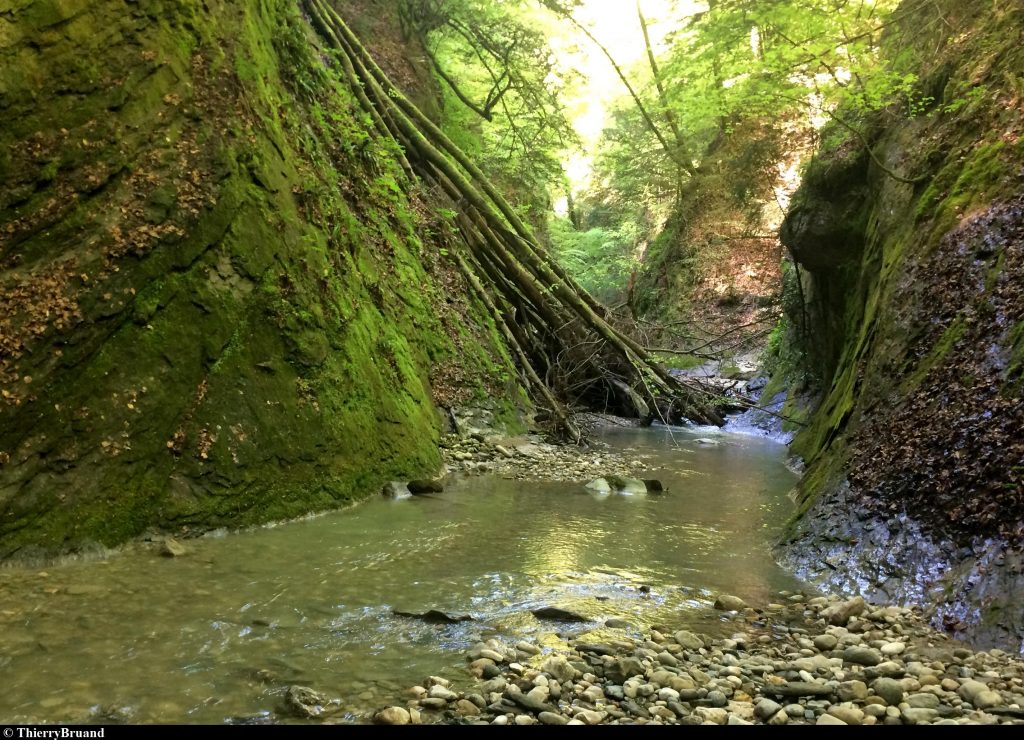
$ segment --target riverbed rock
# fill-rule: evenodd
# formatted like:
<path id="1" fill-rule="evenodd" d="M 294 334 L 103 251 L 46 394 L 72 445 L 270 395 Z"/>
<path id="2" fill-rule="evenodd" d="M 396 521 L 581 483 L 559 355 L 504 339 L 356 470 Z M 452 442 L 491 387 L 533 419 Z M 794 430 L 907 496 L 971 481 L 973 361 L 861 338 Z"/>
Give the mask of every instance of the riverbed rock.
<path id="1" fill-rule="evenodd" d="M 674 633 L 673 638 L 681 647 L 691 650 L 701 650 L 704 646 L 704 642 L 702 638 L 692 632 L 685 630 L 681 630 Z"/>
<path id="2" fill-rule="evenodd" d="M 719 725 L 725 725 L 728 720 L 728 713 L 724 708 L 704 707 L 698 707 L 693 711 L 693 715 L 698 718 L 703 722 L 711 723 Z"/>
<path id="3" fill-rule="evenodd" d="M 625 656 L 614 662 L 605 668 L 605 676 L 614 683 L 619 684 L 623 684 L 630 678 L 634 676 L 643 676 L 645 670 L 642 662 L 634 656 Z"/>
<path id="4" fill-rule="evenodd" d="M 428 693 L 428 697 L 434 699 L 441 699 L 447 702 L 455 701 L 458 698 L 458 694 L 450 689 L 440 685 L 434 685 L 429 688 Z"/>
<path id="5" fill-rule="evenodd" d="M 838 640 L 833 634 L 824 634 L 815 637 L 813 640 L 813 644 L 816 649 L 826 652 L 833 650 L 838 645 Z"/>
<path id="6" fill-rule="evenodd" d="M 558 713 L 550 711 L 543 711 L 538 714 L 538 719 L 542 724 L 549 725 L 567 725 L 570 719 Z"/>
<path id="7" fill-rule="evenodd" d="M 540 670 L 551 675 L 554 679 L 560 683 L 573 680 L 577 674 L 577 670 L 570 664 L 564 656 L 558 655 L 552 655 L 545 660 L 540 666 Z"/>
<path id="8" fill-rule="evenodd" d="M 948 649 L 945 638 L 929 628 L 918 613 L 879 607 L 862 618 L 852 617 L 844 627 L 827 627 L 836 642 L 825 641 L 832 649 L 823 654 L 814 642 L 822 626 L 822 613 L 835 602 L 786 592 L 763 610 L 742 609 L 728 616 L 730 638 L 712 637 L 680 629 L 670 641 L 668 627 L 661 626 L 636 640 L 618 634 L 601 643 L 543 641 L 545 654 L 491 639 L 477 644 L 469 654 L 476 656 L 484 649 L 508 660 L 514 653 L 529 664 L 489 664 L 499 674 L 461 695 L 428 681 L 430 695 L 421 701 L 441 712 L 432 716 L 447 722 L 493 723 L 499 716 L 511 723 L 516 716 L 526 716 L 532 724 L 769 724 L 857 724 L 1010 723 L 1024 719 L 1020 704 L 1024 663 L 1015 656 Z M 910 646 L 884 662 L 866 666 L 883 657 L 879 648 L 895 642 Z"/>
<path id="9" fill-rule="evenodd" d="M 977 709 L 984 710 L 1001 705 L 1006 703 L 998 692 L 991 690 L 984 690 L 976 694 L 972 700 L 972 705 Z"/>
<path id="10" fill-rule="evenodd" d="M 827 608 L 822 615 L 832 624 L 838 626 L 845 626 L 851 617 L 858 616 L 863 613 L 866 607 L 866 602 L 862 597 L 858 596 Z"/>
<path id="11" fill-rule="evenodd" d="M 159 549 L 160 555 L 170 558 L 182 557 L 187 554 L 187 548 L 179 541 L 171 537 L 167 537 L 162 542 Z"/>
<path id="12" fill-rule="evenodd" d="M 902 642 L 889 642 L 881 646 L 880 651 L 883 656 L 890 657 L 899 655 L 906 650 L 906 645 Z"/>
<path id="13" fill-rule="evenodd" d="M 664 485 L 659 479 L 642 479 L 647 492 L 652 493 L 661 493 L 666 491 Z"/>
<path id="14" fill-rule="evenodd" d="M 976 680 L 970 679 L 962 682 L 957 692 L 963 699 L 973 704 L 975 697 L 980 693 L 989 689 L 986 684 Z"/>
<path id="15" fill-rule="evenodd" d="M 863 701 L 868 695 L 868 687 L 864 682 L 857 680 L 841 682 L 837 688 L 836 694 L 841 702 L 858 701 Z"/>
<path id="16" fill-rule="evenodd" d="M 827 711 L 829 714 L 841 720 L 846 724 L 851 725 L 860 725 L 865 716 L 864 712 L 852 704 L 848 703 L 843 704 L 833 705 Z"/>
<path id="17" fill-rule="evenodd" d="M 585 488 L 586 488 L 597 493 L 611 493 L 612 488 L 608 481 L 604 478 L 596 478 L 585 484 Z"/>
<path id="18" fill-rule="evenodd" d="M 885 677 L 876 679 L 872 684 L 871 688 L 874 693 L 885 701 L 889 706 L 896 706 L 902 702 L 905 693 L 902 683 L 896 679 Z"/>
<path id="19" fill-rule="evenodd" d="M 781 684 L 773 685 L 765 685 L 762 689 L 762 693 L 774 696 L 791 697 L 800 697 L 804 696 L 819 697 L 830 696 L 832 693 L 832 689 L 825 685 L 807 681 L 792 681 Z"/>
<path id="20" fill-rule="evenodd" d="M 442 493 L 444 490 L 443 482 L 436 479 L 418 479 L 407 482 L 407 488 L 412 495 L 423 495 L 437 493 Z"/>
<path id="21" fill-rule="evenodd" d="M 586 617 L 576 612 L 557 607 L 548 606 L 532 610 L 532 614 L 537 618 L 546 620 L 570 622 L 586 622 L 591 621 Z"/>
<path id="22" fill-rule="evenodd" d="M 714 603 L 714 608 L 718 610 L 727 611 L 740 611 L 748 606 L 741 598 L 728 594 L 719 594 Z"/>
<path id="23" fill-rule="evenodd" d="M 587 725 L 595 725 L 599 724 L 608 716 L 606 712 L 591 710 L 580 710 L 574 714 L 574 719 L 580 720 Z"/>
<path id="24" fill-rule="evenodd" d="M 637 495 L 646 493 L 647 488 L 643 481 L 638 479 L 614 475 L 605 475 L 604 478 L 614 492 L 625 495 Z"/>
<path id="25" fill-rule="evenodd" d="M 431 609 L 423 613 L 409 612 L 401 611 L 393 608 L 392 613 L 397 616 L 414 618 L 429 624 L 454 624 L 469 621 L 474 621 L 474 617 L 470 615 L 454 615 L 435 609 Z"/>
<path id="26" fill-rule="evenodd" d="M 767 720 L 783 709 L 781 705 L 767 698 L 763 698 L 754 706 L 754 713 L 756 717 L 763 720 Z"/>
<path id="27" fill-rule="evenodd" d="M 406 483 L 399 481 L 391 481 L 384 484 L 382 488 L 382 495 L 387 498 L 398 500 L 410 498 L 412 495 Z"/>
<path id="28" fill-rule="evenodd" d="M 930 693 L 916 693 L 906 697 L 905 701 L 908 706 L 912 708 L 919 708 L 936 709 L 940 704 L 940 700 L 937 695 Z"/>
<path id="29" fill-rule="evenodd" d="M 846 648 L 843 652 L 843 661 L 864 666 L 875 666 L 882 662 L 882 656 L 877 650 L 860 645 L 854 645 Z"/>
<path id="30" fill-rule="evenodd" d="M 514 646 L 516 650 L 532 655 L 538 655 L 543 652 L 542 648 L 530 642 L 524 641 L 519 641 Z"/>
<path id="31" fill-rule="evenodd" d="M 930 723 L 938 718 L 938 713 L 935 709 L 906 707 L 901 712 L 901 717 L 905 723 L 913 725 Z"/>
<path id="32" fill-rule="evenodd" d="M 548 703 L 530 695 L 506 690 L 504 696 L 520 707 L 534 713 L 538 713 L 548 711 L 554 711 L 554 708 Z"/>
<path id="33" fill-rule="evenodd" d="M 387 725 L 405 725 L 411 723 L 411 716 L 408 710 L 402 707 L 395 706 L 391 706 L 381 710 L 374 715 L 373 720 L 376 724 Z"/>
<path id="34" fill-rule="evenodd" d="M 325 695 L 305 686 L 293 685 L 288 687 L 284 695 L 283 706 L 286 713 L 299 718 L 317 718 L 323 716 L 332 710 L 338 708 L 338 701 L 331 702 Z"/>

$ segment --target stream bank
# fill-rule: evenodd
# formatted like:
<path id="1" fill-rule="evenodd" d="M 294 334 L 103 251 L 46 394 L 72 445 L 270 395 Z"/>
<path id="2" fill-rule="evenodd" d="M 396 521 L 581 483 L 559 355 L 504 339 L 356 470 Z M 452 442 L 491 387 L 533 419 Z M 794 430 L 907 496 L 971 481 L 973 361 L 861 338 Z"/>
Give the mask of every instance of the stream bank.
<path id="1" fill-rule="evenodd" d="M 449 681 L 433 675 L 408 690 L 406 703 L 378 710 L 373 720 L 383 725 L 434 722 L 502 725 L 693 724 L 940 725 L 1020 724 L 1024 718 L 1024 662 L 1002 651 L 975 652 L 930 629 L 915 609 L 869 606 L 859 597 L 849 600 L 784 591 L 771 603 L 755 608 L 732 596 L 720 595 L 715 605 L 721 611 L 720 636 L 658 625 L 638 638 L 614 630 L 572 634 L 565 643 L 554 648 L 523 641 L 514 645 L 494 640 L 477 645 L 468 653 L 469 669 L 479 678 L 469 690 L 453 691 Z"/>

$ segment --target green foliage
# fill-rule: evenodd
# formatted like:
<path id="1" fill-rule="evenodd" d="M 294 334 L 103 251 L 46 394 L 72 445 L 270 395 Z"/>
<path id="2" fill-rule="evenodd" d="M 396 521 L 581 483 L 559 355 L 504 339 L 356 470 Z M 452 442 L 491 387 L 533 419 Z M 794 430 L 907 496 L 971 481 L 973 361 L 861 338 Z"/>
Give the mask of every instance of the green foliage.
<path id="1" fill-rule="evenodd" d="M 576 133 L 567 119 L 561 97 L 567 81 L 555 68 L 555 60 L 534 6 L 525 0 L 511 0 L 497 4 L 488 0 L 402 0 L 401 15 L 408 31 L 420 35 L 441 86 L 443 97 L 443 128 L 446 134 L 516 201 L 544 211 L 549 184 L 562 180 L 561 153 L 577 143 Z"/>
<path id="2" fill-rule="evenodd" d="M 630 276 L 637 267 L 636 249 L 640 230 L 635 222 L 623 222 L 616 230 L 597 226 L 581 233 L 567 218 L 552 217 L 549 222 L 549 234 L 552 252 L 565 268 L 570 271 L 583 287 L 600 299 L 607 300 L 625 291 Z"/>

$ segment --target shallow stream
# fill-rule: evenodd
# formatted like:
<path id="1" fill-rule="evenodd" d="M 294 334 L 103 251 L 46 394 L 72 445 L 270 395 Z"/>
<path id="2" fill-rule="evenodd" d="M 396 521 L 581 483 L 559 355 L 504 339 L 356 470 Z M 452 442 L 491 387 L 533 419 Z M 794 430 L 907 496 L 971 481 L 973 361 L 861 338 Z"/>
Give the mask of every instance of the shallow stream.
<path id="1" fill-rule="evenodd" d="M 188 554 L 174 559 L 132 550 L 100 559 L 73 561 L 41 569 L 0 569 L 0 722 L 50 721 L 221 722 L 235 718 L 270 717 L 289 684 L 299 683 L 340 699 L 348 711 L 337 719 L 359 721 L 361 713 L 384 704 L 427 674 L 466 677 L 464 652 L 479 640 L 493 636 L 551 641 L 557 632 L 591 630 L 614 616 L 641 628 L 654 624 L 714 626 L 717 616 L 710 608 L 715 593 L 728 592 L 758 604 L 779 590 L 801 586 L 771 559 L 769 546 L 793 508 L 786 495 L 797 479 L 785 466 L 786 447 L 768 439 L 707 430 L 625 429 L 606 432 L 603 443 L 643 460 L 668 489 L 662 494 L 597 496 L 579 485 L 480 478 L 458 478 L 441 494 L 396 501 L 375 499 L 350 509 L 283 525 L 187 541 Z M 575 625 L 538 621 L 530 610 L 551 604 L 593 617 L 591 624 Z M 393 609 L 417 613 L 435 609 L 475 618 L 455 625 L 435 625 L 392 614 Z"/>

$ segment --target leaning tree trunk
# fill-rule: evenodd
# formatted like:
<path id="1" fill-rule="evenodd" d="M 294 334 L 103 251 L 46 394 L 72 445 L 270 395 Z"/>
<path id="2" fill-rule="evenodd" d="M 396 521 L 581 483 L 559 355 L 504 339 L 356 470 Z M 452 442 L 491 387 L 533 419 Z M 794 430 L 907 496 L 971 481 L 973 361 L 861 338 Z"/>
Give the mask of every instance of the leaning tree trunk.
<path id="1" fill-rule="evenodd" d="M 639 344 L 604 321 L 605 310 L 541 247 L 530 229 L 476 165 L 392 83 L 327 0 L 303 0 L 313 24 L 327 45 L 337 53 L 339 68 L 380 135 L 393 139 L 400 148 L 403 168 L 444 192 L 459 216 L 456 221 L 466 250 L 453 259 L 494 319 L 537 403 L 548 407 L 560 431 L 578 440 L 580 434 L 573 424 L 567 405 L 603 397 L 616 400 L 613 406 L 620 413 L 675 422 L 682 418 L 703 423 L 723 423 L 704 390 L 684 384 L 653 361 Z"/>

